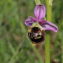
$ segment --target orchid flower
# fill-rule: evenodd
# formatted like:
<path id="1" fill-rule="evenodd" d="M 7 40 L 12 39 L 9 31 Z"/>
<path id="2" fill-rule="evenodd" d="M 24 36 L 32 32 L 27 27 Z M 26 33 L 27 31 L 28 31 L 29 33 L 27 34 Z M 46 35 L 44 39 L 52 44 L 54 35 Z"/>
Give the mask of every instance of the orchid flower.
<path id="1" fill-rule="evenodd" d="M 36 17 L 36 19 L 34 17 L 30 17 L 28 19 L 25 20 L 25 25 L 30 26 L 30 27 L 33 27 L 35 22 L 36 23 L 35 25 L 36 25 L 37 28 L 38 25 L 36 25 L 38 23 L 40 26 L 39 27 L 42 28 L 42 30 L 46 31 L 45 30 L 50 30 L 51 31 L 57 32 L 58 31 L 58 27 L 54 24 L 50 22 L 43 19 L 45 17 L 45 14 L 46 14 L 46 9 L 45 6 L 43 4 L 39 4 L 35 7 L 34 13 Z M 43 35 L 45 35 L 45 33 L 44 34 L 42 33 L 42 35 L 44 39 L 44 36 Z M 36 40 L 36 38 L 34 40 L 31 39 L 32 41 L 36 42 L 36 41 L 33 41 Z M 35 36 L 38 36 L 36 33 Z M 29 36 L 29 37 L 31 37 Z M 36 30 L 37 31 L 37 30 Z M 42 38 L 42 37 L 41 37 Z M 38 40 L 37 41 L 38 41 Z"/>

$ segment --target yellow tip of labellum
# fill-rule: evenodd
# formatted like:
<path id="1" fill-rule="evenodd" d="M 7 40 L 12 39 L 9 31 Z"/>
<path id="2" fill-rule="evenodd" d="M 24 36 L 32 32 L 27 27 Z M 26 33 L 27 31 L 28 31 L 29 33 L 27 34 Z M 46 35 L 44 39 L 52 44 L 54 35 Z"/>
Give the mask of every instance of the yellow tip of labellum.
<path id="1" fill-rule="evenodd" d="M 35 46 L 37 44 L 32 44 L 32 46 Z"/>

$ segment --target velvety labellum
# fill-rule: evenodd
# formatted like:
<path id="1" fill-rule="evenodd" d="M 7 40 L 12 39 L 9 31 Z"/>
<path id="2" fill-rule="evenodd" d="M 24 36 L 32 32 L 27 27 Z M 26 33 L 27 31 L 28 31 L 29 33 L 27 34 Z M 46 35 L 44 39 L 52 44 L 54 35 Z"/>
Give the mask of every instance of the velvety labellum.
<path id="1" fill-rule="evenodd" d="M 40 43 L 44 41 L 45 39 L 45 31 L 40 29 L 39 27 L 32 27 L 34 28 L 30 27 L 28 32 L 28 36 L 32 42 L 33 43 Z"/>

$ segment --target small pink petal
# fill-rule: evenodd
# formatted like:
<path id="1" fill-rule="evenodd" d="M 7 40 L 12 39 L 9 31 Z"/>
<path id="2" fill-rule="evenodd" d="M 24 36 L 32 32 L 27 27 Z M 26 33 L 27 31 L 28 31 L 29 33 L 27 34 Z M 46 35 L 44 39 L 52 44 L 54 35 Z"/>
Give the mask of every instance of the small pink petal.
<path id="1" fill-rule="evenodd" d="M 35 18 L 31 16 L 29 18 L 35 22 L 37 22 Z"/>
<path id="2" fill-rule="evenodd" d="M 44 5 L 42 4 L 38 4 L 35 8 L 34 12 L 37 20 L 41 20 L 44 16 L 45 18 L 46 10 L 46 9 Z"/>
<path id="3" fill-rule="evenodd" d="M 33 26 L 32 25 L 35 21 L 36 23 L 36 19 L 32 17 L 29 17 L 29 18 L 25 20 L 25 25 L 29 26 Z"/>
<path id="4" fill-rule="evenodd" d="M 41 25 L 45 23 L 47 21 L 45 20 L 40 20 L 39 23 Z"/>

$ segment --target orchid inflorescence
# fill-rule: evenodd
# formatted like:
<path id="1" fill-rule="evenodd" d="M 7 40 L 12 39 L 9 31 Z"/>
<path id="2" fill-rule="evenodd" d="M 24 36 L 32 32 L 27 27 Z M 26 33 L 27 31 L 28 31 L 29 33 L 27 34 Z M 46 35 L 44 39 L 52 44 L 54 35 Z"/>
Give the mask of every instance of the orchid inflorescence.
<path id="1" fill-rule="evenodd" d="M 38 4 L 35 8 L 34 13 L 36 17 L 36 19 L 33 17 L 29 17 L 29 18 L 25 20 L 25 25 L 30 26 L 28 32 L 28 36 L 32 42 L 32 43 L 36 43 L 34 44 L 42 42 L 45 40 L 45 30 L 48 30 L 56 32 L 58 31 L 58 27 L 54 24 L 50 22 L 43 19 L 44 18 L 46 13 L 46 9 L 44 5 L 42 4 Z"/>

